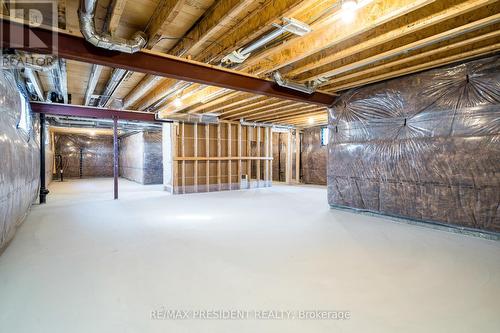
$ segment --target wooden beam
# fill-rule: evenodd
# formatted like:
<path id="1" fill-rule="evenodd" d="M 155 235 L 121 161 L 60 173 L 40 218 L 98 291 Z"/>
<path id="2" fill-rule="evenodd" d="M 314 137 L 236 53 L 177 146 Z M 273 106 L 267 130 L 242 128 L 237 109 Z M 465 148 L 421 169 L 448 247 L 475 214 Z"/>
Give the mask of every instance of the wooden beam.
<path id="1" fill-rule="evenodd" d="M 115 35 L 114 34 L 117 29 L 124 10 L 125 9 L 126 1 L 128 0 L 113 0 L 111 4 L 108 8 L 108 10 L 106 20 L 106 25 L 105 30 L 107 30 L 111 35 Z"/>
<path id="2" fill-rule="evenodd" d="M 310 109 L 317 108 L 317 106 L 311 105 L 294 104 L 292 105 L 284 107 L 268 110 L 263 111 L 255 113 L 254 113 L 244 118 L 247 120 L 252 120 L 261 119 L 270 116 L 275 116 L 288 113 L 291 111 L 309 110 Z"/>
<path id="3" fill-rule="evenodd" d="M 328 81 L 328 85 L 323 88 L 326 89 L 334 88 L 336 83 L 352 79 L 356 77 L 363 76 L 390 68 L 393 68 L 400 65 L 422 59 L 428 59 L 437 54 L 447 52 L 482 41 L 500 36 L 500 30 L 497 30 L 481 35 L 458 42 L 447 45 L 411 56 L 366 69 L 367 70 L 357 71 L 351 74 L 338 77 Z"/>
<path id="4" fill-rule="evenodd" d="M 293 116 L 300 115 L 305 115 L 319 111 L 325 112 L 326 113 L 327 111 L 316 108 L 312 107 L 314 108 L 302 109 L 304 110 L 291 111 L 285 114 L 277 115 L 271 115 L 266 117 L 258 118 L 258 121 L 271 122 L 278 119 L 281 119 Z"/>
<path id="5" fill-rule="evenodd" d="M 147 26 L 146 33 L 149 37 L 147 45 L 151 48 L 155 46 L 162 36 L 167 30 L 168 27 L 174 20 L 178 15 L 185 4 L 187 0 L 160 0 Z"/>
<path id="6" fill-rule="evenodd" d="M 203 113 L 216 113 L 222 110 L 233 108 L 242 104 L 248 105 L 249 103 L 253 101 L 267 99 L 267 98 L 257 95 L 249 95 L 245 94 L 242 96 L 238 96 L 229 100 L 224 101 L 221 105 L 215 105 L 217 106 L 211 108 L 207 108 L 203 110 Z"/>
<path id="7" fill-rule="evenodd" d="M 215 98 L 205 103 L 203 102 L 199 102 L 195 103 L 192 105 L 188 106 L 182 110 L 180 111 L 185 111 L 188 113 L 196 113 L 217 105 L 223 102 L 228 99 L 232 98 L 240 94 L 242 94 L 241 93 L 237 91 L 232 91 L 234 92 L 229 91 L 229 92 L 220 97 Z"/>
<path id="8" fill-rule="evenodd" d="M 58 44 L 58 56 L 66 59 L 91 63 L 134 71 L 174 78 L 178 80 L 188 81 L 269 96 L 300 101 L 322 105 L 330 105 L 335 100 L 333 96 L 318 92 L 309 95 L 279 87 L 273 82 L 233 71 L 146 50 L 131 54 L 126 54 L 95 47 L 80 37 L 60 32 L 55 32 L 39 27 L 33 27 L 4 19 L 2 23 L 2 47 L 25 50 L 36 53 L 49 54 L 53 52 L 51 48 L 53 36 L 57 36 Z M 49 48 L 33 48 L 21 37 L 30 32 Z"/>
<path id="9" fill-rule="evenodd" d="M 224 38 L 214 43 L 197 56 L 196 59 L 202 61 L 210 62 L 214 60 L 218 61 L 214 58 L 223 56 L 225 52 L 231 52 L 234 47 L 254 38 L 258 36 L 270 28 L 271 23 L 282 17 L 286 12 L 299 5 L 303 0 L 283 0 L 279 1 L 265 0 L 260 8 L 247 17 L 247 18 L 231 31 L 225 34 Z"/>
<path id="10" fill-rule="evenodd" d="M 221 115 L 230 115 L 235 113 L 244 111 L 249 110 L 253 110 L 257 108 L 263 107 L 267 107 L 269 104 L 283 102 L 277 99 L 271 99 L 264 97 L 260 97 L 262 98 L 257 99 L 236 107 L 220 109 L 217 113 Z"/>
<path id="11" fill-rule="evenodd" d="M 266 101 L 264 103 L 260 104 L 257 106 L 253 106 L 246 108 L 239 110 L 241 111 L 226 113 L 222 113 L 222 116 L 233 120 L 242 118 L 243 117 L 256 111 L 273 108 L 275 109 L 279 107 L 285 106 L 290 104 L 292 103 L 288 101 L 279 100 L 270 102 Z"/>
<path id="12" fill-rule="evenodd" d="M 296 38 L 263 52 L 263 57 L 258 59 L 249 59 L 246 64 L 252 67 L 247 72 L 262 75 L 300 60 L 317 52 L 323 49 L 354 37 L 375 27 L 406 14 L 428 4 L 435 0 L 395 0 L 391 1 L 383 0 L 375 0 L 364 7 L 358 10 L 355 21 L 351 24 L 345 24 L 341 22 L 338 24 L 329 24 L 308 34 L 306 38 Z M 338 16 L 334 17 L 338 20 Z"/>
<path id="13" fill-rule="evenodd" d="M 455 28 L 420 40 L 380 53 L 340 67 L 334 68 L 317 75 L 305 77 L 308 80 L 312 80 L 321 77 L 329 77 L 353 70 L 393 57 L 407 53 L 407 52 L 416 50 L 471 32 L 488 26 L 500 22 L 500 14 L 496 14 Z"/>
<path id="14" fill-rule="evenodd" d="M 288 72 L 286 76 L 294 77 L 298 80 L 302 80 L 305 76 L 298 76 L 299 74 L 310 71 L 312 75 L 319 74 L 313 69 L 332 63 L 336 61 L 370 49 L 399 38 L 410 35 L 419 31 L 447 20 L 467 13 L 494 2 L 496 0 L 474 0 L 452 5 L 452 1 L 440 11 L 436 12 L 431 12 L 430 15 L 421 18 L 411 24 L 405 24 L 398 28 L 377 35 L 373 38 L 368 39 L 349 47 L 336 51 L 328 56 L 323 53 L 319 53 L 308 58 L 307 64 L 298 67 Z"/>
<path id="15" fill-rule="evenodd" d="M 489 46 L 483 47 L 479 49 L 459 54 L 429 62 L 413 66 L 399 70 L 374 76 L 354 82 L 352 82 L 329 89 L 335 91 L 341 91 L 346 89 L 393 78 L 400 76 L 422 71 L 456 62 L 497 52 L 500 48 L 500 42 Z"/>
<path id="16" fill-rule="evenodd" d="M 199 52 L 201 47 L 211 39 L 220 29 L 226 25 L 236 16 L 243 12 L 247 6 L 251 4 L 253 0 L 222 0 L 216 2 L 207 12 L 201 20 L 171 49 L 169 53 L 179 56 L 195 56 Z"/>

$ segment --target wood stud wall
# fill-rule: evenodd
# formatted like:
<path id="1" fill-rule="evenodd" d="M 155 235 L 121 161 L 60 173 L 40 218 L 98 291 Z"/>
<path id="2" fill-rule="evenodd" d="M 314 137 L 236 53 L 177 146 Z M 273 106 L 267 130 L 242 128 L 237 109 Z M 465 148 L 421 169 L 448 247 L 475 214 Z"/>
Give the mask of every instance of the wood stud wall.
<path id="1" fill-rule="evenodd" d="M 272 172 L 272 153 L 271 129 L 267 127 L 258 127 L 244 126 L 239 123 L 229 122 L 221 122 L 217 124 L 196 124 L 182 123 L 174 124 L 174 158 L 174 193 L 189 193 L 240 189 L 247 188 L 271 186 Z"/>

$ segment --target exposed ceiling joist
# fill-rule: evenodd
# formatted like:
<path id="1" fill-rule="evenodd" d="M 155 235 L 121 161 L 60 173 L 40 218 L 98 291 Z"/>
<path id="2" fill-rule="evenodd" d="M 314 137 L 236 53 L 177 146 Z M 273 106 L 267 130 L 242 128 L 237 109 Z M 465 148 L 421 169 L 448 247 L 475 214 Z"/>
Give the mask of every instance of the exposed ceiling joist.
<path id="1" fill-rule="evenodd" d="M 321 77 L 330 77 L 378 62 L 389 58 L 394 57 L 447 40 L 485 27 L 500 22 L 500 14 L 496 14 L 468 24 L 422 39 L 416 41 L 390 50 L 385 52 L 378 53 L 370 57 L 364 58 L 355 62 L 323 72 L 314 76 L 309 76 L 302 79 L 311 80 Z"/>
<path id="2" fill-rule="evenodd" d="M 446 45 L 438 48 L 423 52 L 407 57 L 402 58 L 398 60 L 392 61 L 366 69 L 367 70 L 356 71 L 348 75 L 344 75 L 328 81 L 328 85 L 323 88 L 328 89 L 332 88 L 336 83 L 352 79 L 356 77 L 363 76 L 376 72 L 396 67 L 403 64 L 412 62 L 423 59 L 428 59 L 440 53 L 442 53 L 456 50 L 466 46 L 492 38 L 496 38 L 500 37 L 500 28 L 489 33 Z"/>
<path id="3" fill-rule="evenodd" d="M 354 37 L 389 21 L 397 18 L 433 2 L 435 0 L 396 0 L 390 1 L 380 0 L 376 0 L 358 10 L 354 23 L 346 25 L 341 22 L 337 19 L 338 24 L 332 23 L 312 32 L 305 38 L 296 38 L 275 47 L 264 53 L 263 59 L 250 59 L 248 62 L 252 67 L 247 72 L 261 75 L 270 72 L 305 58 L 323 49 Z"/>
<path id="4" fill-rule="evenodd" d="M 354 82 L 352 82 L 342 85 L 338 85 L 329 89 L 332 91 L 341 91 L 346 89 L 360 86 L 405 75 L 450 64 L 459 61 L 463 61 L 469 59 L 494 53 L 500 51 L 500 43 L 496 43 L 482 48 L 448 57 L 402 69 L 385 73 Z"/>
<path id="5" fill-rule="evenodd" d="M 178 15 L 182 7 L 187 0 L 160 0 L 156 9 L 154 13 L 149 22 L 145 32 L 149 37 L 147 46 L 150 48 L 154 47 L 158 42 L 162 36 L 166 31 L 168 27 L 174 20 Z"/>
<path id="6" fill-rule="evenodd" d="M 453 18 L 467 13 L 495 2 L 495 0 L 475 0 L 460 3 L 446 7 L 441 11 L 429 13 L 432 14 L 419 19 L 411 24 L 406 24 L 396 29 L 381 33 L 372 38 L 366 40 L 346 48 L 336 51 L 331 54 L 327 55 L 319 53 L 305 59 L 306 64 L 298 63 L 296 67 L 287 73 L 288 76 L 293 77 L 297 76 L 298 81 L 304 78 L 298 74 L 311 71 L 312 75 L 320 74 L 321 68 L 314 72 L 313 70 L 322 66 L 333 63 L 338 60 L 342 59 L 378 46 L 391 41 L 414 33 Z M 450 5 L 454 1 L 449 1 Z"/>
<path id="7" fill-rule="evenodd" d="M 106 26 L 104 30 L 107 30 L 110 34 L 114 34 L 119 25 L 120 20 L 122 16 L 125 6 L 127 0 L 113 0 L 111 4 L 110 5 L 107 15 L 106 22 Z"/>

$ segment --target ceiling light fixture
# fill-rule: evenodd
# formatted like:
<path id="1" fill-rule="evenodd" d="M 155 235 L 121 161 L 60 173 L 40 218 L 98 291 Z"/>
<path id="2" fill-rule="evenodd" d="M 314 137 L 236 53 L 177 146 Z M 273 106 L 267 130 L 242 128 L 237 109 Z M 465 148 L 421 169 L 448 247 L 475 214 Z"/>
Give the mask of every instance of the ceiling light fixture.
<path id="1" fill-rule="evenodd" d="M 308 123 L 309 125 L 313 125 L 314 123 L 314 118 L 313 117 L 309 117 L 308 119 Z"/>
<path id="2" fill-rule="evenodd" d="M 180 97 L 176 97 L 173 102 L 174 107 L 179 108 L 183 106 L 183 103 Z"/>
<path id="3" fill-rule="evenodd" d="M 356 0 L 343 0 L 342 5 L 342 20 L 347 23 L 349 23 L 353 21 L 356 15 L 356 11 L 358 7 L 358 4 Z"/>

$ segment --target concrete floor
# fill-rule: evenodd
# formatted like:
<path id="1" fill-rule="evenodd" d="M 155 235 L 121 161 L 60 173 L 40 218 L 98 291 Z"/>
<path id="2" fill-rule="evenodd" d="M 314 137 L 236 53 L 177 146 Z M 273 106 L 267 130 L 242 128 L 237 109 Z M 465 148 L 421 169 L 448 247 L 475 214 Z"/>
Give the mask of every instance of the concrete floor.
<path id="1" fill-rule="evenodd" d="M 121 179 L 121 199 L 113 202 L 111 179 L 53 182 L 47 206 L 35 206 L 13 241 L 0 258 L 0 332 L 13 332 L 270 332 L 500 332 L 500 243 L 452 233 L 329 209 L 324 187 L 277 186 L 273 188 L 168 197 L 159 186 L 145 187 Z M 172 310 L 342 310 L 351 312 L 350 320 L 151 320 L 151 311 L 163 307 Z"/>

